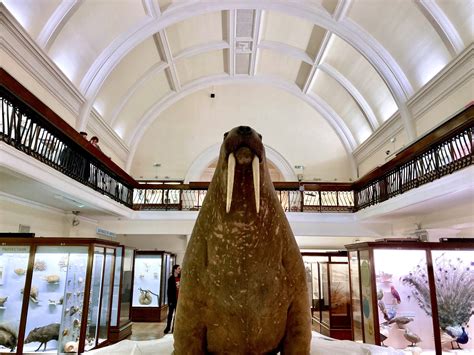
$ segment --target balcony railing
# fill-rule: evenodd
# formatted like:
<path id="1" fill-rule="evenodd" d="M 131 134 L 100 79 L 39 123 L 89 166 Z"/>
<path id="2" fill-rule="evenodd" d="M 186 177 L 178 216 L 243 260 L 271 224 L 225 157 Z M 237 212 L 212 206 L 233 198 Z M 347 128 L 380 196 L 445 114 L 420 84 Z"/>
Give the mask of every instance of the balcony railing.
<path id="1" fill-rule="evenodd" d="M 78 133 L 11 77 L 2 69 L 0 69 L 0 101 L 1 107 L 0 140 L 31 156 L 78 181 L 127 206 L 132 207 L 133 188 L 137 183 L 102 153 L 93 147 Z"/>
<path id="2" fill-rule="evenodd" d="M 354 209 L 353 193 L 350 188 L 351 184 L 331 184 L 327 183 L 323 184 L 310 183 L 306 184 L 292 183 L 275 183 L 275 187 L 278 197 L 283 208 L 287 212 L 352 212 Z M 174 184 L 146 182 L 142 182 L 139 187 L 134 190 L 133 207 L 137 210 L 175 210 L 194 211 L 199 210 L 207 193 L 208 183 Z"/>
<path id="3" fill-rule="evenodd" d="M 196 182 L 188 184 L 150 181 L 136 181 L 102 153 L 93 147 L 70 126 L 0 67 L 0 93 L 1 107 L 0 140 L 20 150 L 78 181 L 135 210 L 169 210 L 192 211 L 199 210 L 207 193 L 208 183 Z M 274 183 L 279 199 L 284 210 L 288 212 L 353 212 L 381 202 L 412 189 L 473 164 L 474 105 L 471 104 L 448 121 L 427 135 L 419 139 L 394 157 L 391 161 L 377 168 L 354 183 L 302 183 L 294 182 Z"/>

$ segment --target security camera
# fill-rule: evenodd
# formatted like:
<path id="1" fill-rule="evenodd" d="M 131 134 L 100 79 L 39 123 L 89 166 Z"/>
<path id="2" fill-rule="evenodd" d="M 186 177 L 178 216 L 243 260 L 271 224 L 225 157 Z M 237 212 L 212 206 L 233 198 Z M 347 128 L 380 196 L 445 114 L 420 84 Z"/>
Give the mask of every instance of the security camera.
<path id="1" fill-rule="evenodd" d="M 386 150 L 385 154 L 388 155 L 389 155 L 391 151 L 390 150 Z"/>
<path id="2" fill-rule="evenodd" d="M 210 98 L 215 98 L 215 93 L 211 93 L 210 96 Z"/>

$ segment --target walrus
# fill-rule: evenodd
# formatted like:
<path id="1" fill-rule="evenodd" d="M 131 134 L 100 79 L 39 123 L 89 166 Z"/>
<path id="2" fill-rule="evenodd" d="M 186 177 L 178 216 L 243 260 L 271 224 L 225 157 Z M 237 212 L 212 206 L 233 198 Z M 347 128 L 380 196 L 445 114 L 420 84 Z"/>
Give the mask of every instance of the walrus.
<path id="1" fill-rule="evenodd" d="M 266 162 L 262 136 L 250 127 L 240 125 L 225 134 L 217 166 L 185 252 L 174 334 L 174 354 L 272 354 L 280 351 L 285 354 L 310 354 L 311 328 L 310 309 L 307 293 L 304 265 L 295 239 L 274 189 Z"/>

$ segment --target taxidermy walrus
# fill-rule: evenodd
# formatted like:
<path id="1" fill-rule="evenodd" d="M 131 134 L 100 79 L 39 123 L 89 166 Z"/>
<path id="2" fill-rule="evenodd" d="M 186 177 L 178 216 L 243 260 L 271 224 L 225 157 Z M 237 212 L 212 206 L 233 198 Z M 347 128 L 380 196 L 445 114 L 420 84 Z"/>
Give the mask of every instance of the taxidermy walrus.
<path id="1" fill-rule="evenodd" d="M 184 258 L 174 336 L 175 354 L 263 354 L 281 352 L 285 354 L 309 354 L 311 335 L 310 309 L 307 294 L 304 265 L 296 242 L 273 186 L 267 166 L 261 136 L 250 127 L 239 126 L 224 134 L 218 163 L 210 186 L 192 233 Z"/>

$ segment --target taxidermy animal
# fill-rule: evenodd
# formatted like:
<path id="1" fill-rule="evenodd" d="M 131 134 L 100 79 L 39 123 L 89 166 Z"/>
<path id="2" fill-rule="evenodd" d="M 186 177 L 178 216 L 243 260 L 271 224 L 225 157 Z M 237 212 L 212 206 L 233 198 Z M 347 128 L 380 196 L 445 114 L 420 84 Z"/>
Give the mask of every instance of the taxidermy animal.
<path id="1" fill-rule="evenodd" d="M 405 325 L 414 320 L 414 319 L 410 317 L 400 316 L 402 317 L 397 317 L 390 320 L 387 324 L 393 324 L 393 323 L 397 324 L 398 328 L 400 329 L 404 329 Z"/>
<path id="2" fill-rule="evenodd" d="M 184 258 L 174 336 L 175 355 L 214 353 L 225 354 L 236 353 L 257 354 L 281 352 L 287 354 L 310 354 L 311 329 L 310 310 L 307 294 L 305 270 L 297 244 L 273 186 L 268 169 L 261 135 L 249 127 L 241 126 L 233 129 L 225 134 L 216 169 L 198 217 Z"/>
<path id="3" fill-rule="evenodd" d="M 32 302 L 37 303 L 39 302 L 38 298 L 39 292 L 37 288 L 37 287 L 32 285 L 30 291 L 30 299 Z M 23 294 L 23 289 L 21 289 L 21 294 Z"/>
<path id="4" fill-rule="evenodd" d="M 394 286 L 389 287 L 391 288 L 391 293 L 392 295 L 396 300 L 399 305 L 401 303 L 401 299 L 399 294 L 397 290 L 396 290 Z"/>
<path id="5" fill-rule="evenodd" d="M 26 339 L 25 338 L 25 343 L 40 342 L 39 347 L 34 351 L 38 351 L 44 343 L 44 350 L 45 352 L 47 343 L 51 340 L 58 340 L 59 336 L 59 332 L 60 324 L 58 323 L 53 323 L 46 326 L 35 328 L 31 331 L 29 333 Z"/>
<path id="6" fill-rule="evenodd" d="M 406 340 L 407 340 L 412 343 L 411 344 L 410 346 L 416 346 L 414 345 L 420 342 L 421 342 L 421 338 L 416 334 L 412 332 L 408 329 L 405 329 L 405 331 L 403 335 L 404 336 Z"/>
<path id="7" fill-rule="evenodd" d="M 12 353 L 17 345 L 17 335 L 16 330 L 9 326 L 5 324 L 0 324 L 0 345 L 4 346 L 5 347 L 10 348 L 10 349 Z"/>
<path id="8" fill-rule="evenodd" d="M 0 297 L 0 306 L 3 307 L 8 298 L 8 296 L 4 297 Z"/>
<path id="9" fill-rule="evenodd" d="M 458 344 L 465 344 L 468 342 L 469 338 L 467 333 L 466 332 L 464 327 L 456 326 L 450 326 L 446 327 L 446 333 L 448 333 L 453 339 L 451 340 L 456 342 L 459 349 L 460 349 L 460 345 Z"/>

